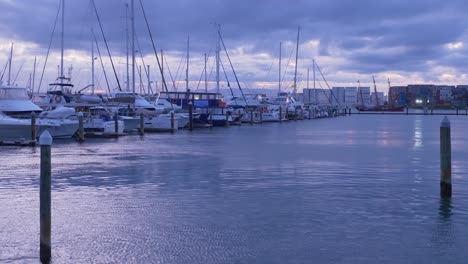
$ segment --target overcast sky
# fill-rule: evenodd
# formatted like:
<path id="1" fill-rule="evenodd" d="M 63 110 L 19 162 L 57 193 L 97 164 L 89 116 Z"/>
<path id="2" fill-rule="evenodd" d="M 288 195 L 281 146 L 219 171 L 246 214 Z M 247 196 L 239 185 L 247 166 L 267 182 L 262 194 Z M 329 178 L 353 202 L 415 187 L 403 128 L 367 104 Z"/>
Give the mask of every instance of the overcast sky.
<path id="1" fill-rule="evenodd" d="M 184 0 L 158 1 L 142 0 L 158 52 L 163 48 L 167 65 L 165 65 L 166 78 L 170 81 L 169 68 L 173 79 L 184 80 L 187 37 L 190 36 L 190 87 L 197 88 L 204 65 L 204 52 L 209 54 L 208 68 L 209 80 L 214 81 L 215 22 L 221 24 L 223 38 L 242 87 L 248 88 L 277 87 L 278 73 L 279 43 L 283 42 L 282 85 L 284 89 L 290 88 L 293 78 L 295 44 L 298 26 L 301 26 L 298 71 L 299 88 L 306 87 L 307 69 L 310 68 L 310 86 L 312 86 L 312 58 L 316 59 L 330 85 L 356 85 L 357 80 L 369 87 L 375 74 L 379 90 L 387 91 L 387 77 L 393 85 L 404 85 L 412 83 L 468 84 L 466 32 L 467 17 L 464 13 L 468 6 L 465 1 L 415 0 L 394 0 L 390 1 L 372 0 L 338 0 L 292 1 L 266 0 L 246 1 L 206 0 L 192 1 Z M 33 68 L 34 56 L 38 58 L 38 72 L 36 76 L 36 88 L 40 78 L 59 5 L 61 0 L 0 0 L 0 41 L 0 71 L 2 71 L 9 55 L 10 43 L 15 43 L 12 79 L 18 75 L 16 83 L 26 86 Z M 116 84 L 96 17 L 90 1 L 65 1 L 65 66 L 73 65 L 73 83 L 80 89 L 91 82 L 91 27 L 96 33 L 108 76 L 113 88 Z M 108 41 L 121 84 L 125 87 L 126 35 L 126 0 L 95 0 L 105 36 Z M 135 0 L 136 34 L 139 44 L 136 49 L 144 55 L 145 63 L 151 65 L 151 80 L 160 84 L 160 77 L 141 9 L 139 0 Z M 60 54 L 60 36 L 61 26 L 59 22 L 52 43 L 51 55 L 47 64 L 42 89 L 56 77 Z M 223 53 L 222 61 L 232 87 L 237 86 L 227 59 Z M 98 85 L 105 86 L 101 63 L 96 59 L 96 73 Z M 326 86 L 321 76 L 318 85 Z M 181 90 L 184 85 L 178 82 L 177 87 Z M 141 58 L 135 64 L 142 65 Z M 146 84 L 146 74 L 142 78 Z"/>

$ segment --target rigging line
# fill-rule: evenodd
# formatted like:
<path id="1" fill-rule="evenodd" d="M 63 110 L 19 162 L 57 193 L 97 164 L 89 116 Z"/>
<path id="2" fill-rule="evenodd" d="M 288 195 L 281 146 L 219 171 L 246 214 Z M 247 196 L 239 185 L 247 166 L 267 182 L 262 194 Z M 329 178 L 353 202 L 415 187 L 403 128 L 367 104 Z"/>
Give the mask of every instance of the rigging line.
<path id="1" fill-rule="evenodd" d="M 146 12 L 143 5 L 142 0 L 139 0 L 139 1 L 145 21 L 148 31 L 151 41 L 153 49 L 154 54 L 156 58 L 157 62 L 160 72 L 163 84 L 164 87 L 167 93 L 169 101 L 171 105 L 172 110 L 174 110 L 174 106 L 173 106 L 171 98 L 168 90 L 163 71 L 156 49 L 153 36 L 151 31 L 150 28 L 146 13 Z"/>
<path id="2" fill-rule="evenodd" d="M 223 70 L 223 72 L 225 76 L 227 82 L 227 86 L 228 86 L 231 92 L 231 94 L 234 98 L 234 94 L 231 86 L 226 72 L 223 64 L 221 60 L 220 59 L 220 64 Z"/>
<path id="3" fill-rule="evenodd" d="M 285 67 L 283 75 L 281 79 L 281 83 L 284 83 L 284 80 L 286 76 L 288 69 L 288 68 L 290 65 L 290 64 L 292 57 L 293 54 L 295 49 L 292 49 L 287 63 L 286 67 Z M 289 84 L 287 88 L 291 88 L 289 86 Z"/>
<path id="4" fill-rule="evenodd" d="M 92 35 L 93 33 L 94 40 L 96 44 L 96 46 L 98 53 L 102 68 L 104 76 L 107 86 L 109 93 L 110 97 L 111 95 L 111 91 L 107 75 L 102 58 L 101 53 L 97 40 L 96 36 L 93 31 Z"/>
<path id="5" fill-rule="evenodd" d="M 6 63 L 5 64 L 4 68 L 2 72 L 2 74 L 0 78 L 0 81 L 3 81 L 3 78 L 6 71 L 7 66 L 8 68 L 9 60 L 11 59 L 8 58 Z"/>
<path id="6" fill-rule="evenodd" d="M 317 68 L 322 77 L 326 84 L 329 90 L 331 90 L 331 94 L 333 98 L 337 102 L 338 106 L 342 107 L 341 106 L 341 104 L 338 100 L 334 94 L 334 93 L 330 87 L 321 70 L 318 64 L 317 65 L 317 61 L 315 61 L 316 65 Z"/>
<path id="7" fill-rule="evenodd" d="M 96 17 L 98 21 L 99 25 L 104 41 L 107 51 L 112 67 L 117 83 L 120 92 L 122 90 L 118 76 L 117 72 L 116 71 L 114 63 L 111 55 L 110 50 L 108 46 L 107 40 L 104 33 L 103 28 L 101 23 L 99 14 L 96 6 L 94 0 L 91 0 L 95 11 Z"/>
<path id="8" fill-rule="evenodd" d="M 175 79 L 177 80 L 179 79 L 179 75 L 182 74 L 182 69 L 181 69 L 184 59 L 183 55 L 182 57 L 181 55 L 181 59 L 180 61 L 176 72 Z M 177 83 L 175 87 L 174 87 L 177 92 L 178 89 L 179 81 L 177 81 Z"/>
<path id="9" fill-rule="evenodd" d="M 13 83 L 16 83 L 16 81 L 24 65 L 24 61 L 23 61 L 20 67 L 19 68 L 19 69 L 13 81 Z"/>
<path id="10" fill-rule="evenodd" d="M 138 37 L 136 35 L 135 39 L 136 38 L 137 45 L 140 55 L 143 66 L 145 69 L 145 73 L 147 77 L 149 73 L 148 72 L 147 67 L 144 60 L 143 53 L 141 49 Z M 151 85 L 149 84 L 148 84 L 149 86 Z M 150 92 L 149 90 L 148 93 Z M 141 73 L 140 74 L 141 76 Z"/>
<path id="11" fill-rule="evenodd" d="M 205 72 L 205 71 L 206 70 L 204 66 L 203 69 L 200 75 L 200 77 L 196 88 L 195 91 L 198 91 L 200 85 L 203 78 L 203 76 Z"/>
<path id="12" fill-rule="evenodd" d="M 175 80 L 172 75 L 172 73 L 169 66 L 168 62 L 167 62 L 168 60 L 167 59 L 165 60 L 164 61 L 166 65 L 167 71 L 168 69 L 169 75 L 170 76 L 172 83 L 172 87 L 174 91 L 176 89 L 175 84 Z"/>
<path id="13" fill-rule="evenodd" d="M 51 47 L 57 24 L 61 8 L 62 2 L 64 1 L 60 1 L 56 16 L 55 20 L 54 25 L 50 39 L 48 48 L 45 61 L 43 67 L 37 91 L 37 93 L 39 93 L 42 83 L 45 72 L 45 69 L 47 65 L 48 59 L 50 52 Z M 3 78 L 3 75 L 2 76 Z"/>
<path id="14" fill-rule="evenodd" d="M 246 103 L 247 105 L 247 101 L 243 91 L 241 87 L 236 73 L 229 55 L 226 48 L 224 41 L 224 40 L 221 35 L 220 31 L 218 29 L 218 34 L 222 44 L 224 48 L 225 53 L 229 62 L 235 77 L 236 81 L 238 85 L 239 90 L 240 90 L 244 100 Z"/>

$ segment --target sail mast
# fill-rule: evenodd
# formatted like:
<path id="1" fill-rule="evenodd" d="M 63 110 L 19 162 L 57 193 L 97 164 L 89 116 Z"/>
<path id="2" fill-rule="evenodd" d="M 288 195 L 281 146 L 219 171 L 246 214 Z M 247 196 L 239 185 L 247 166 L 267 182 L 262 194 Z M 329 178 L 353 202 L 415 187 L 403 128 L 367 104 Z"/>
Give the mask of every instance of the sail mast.
<path id="1" fill-rule="evenodd" d="M 376 101 L 376 106 L 380 105 L 379 104 L 378 96 L 377 94 L 376 85 L 375 78 L 376 77 L 372 76 L 373 80 L 374 88 L 375 97 Z"/>
<path id="2" fill-rule="evenodd" d="M 220 24 L 218 24 L 217 32 L 217 36 L 216 53 L 216 83 L 217 93 L 221 92 L 220 91 L 220 48 L 221 50 L 220 43 Z"/>
<path id="3" fill-rule="evenodd" d="M 190 37 L 188 37 L 187 42 L 187 49 L 186 66 L 186 92 L 189 92 L 189 57 L 190 53 L 189 55 L 190 49 Z"/>
<path id="4" fill-rule="evenodd" d="M 94 95 L 95 89 L 95 66 L 94 45 L 94 41 L 92 41 L 92 46 L 91 50 L 92 50 L 91 54 L 92 66 L 92 78 L 91 82 L 92 90 L 92 95 Z M 91 29 L 92 35 L 94 35 L 93 29 Z"/>
<path id="5" fill-rule="evenodd" d="M 278 87 L 278 93 L 281 93 L 281 68 L 282 64 L 281 66 L 282 54 L 282 42 L 280 42 L 279 53 L 279 70 Z"/>
<path id="6" fill-rule="evenodd" d="M 132 53 L 132 88 L 133 96 L 135 96 L 135 26 L 134 7 L 134 0 L 132 0 L 131 3 L 131 31 L 132 31 L 131 35 L 132 41 L 131 45 Z M 135 108 L 135 102 L 134 104 L 134 110 Z"/>
<path id="7" fill-rule="evenodd" d="M 62 22 L 61 41 L 61 57 L 60 76 L 60 83 L 63 84 L 64 80 L 64 43 L 65 25 L 65 13 L 64 15 L 65 7 L 65 0 L 62 0 Z"/>
<path id="8" fill-rule="evenodd" d="M 204 56 L 205 60 L 204 61 L 204 67 L 205 83 L 205 92 L 206 94 L 208 90 L 207 89 L 208 85 L 207 76 L 207 55 L 205 52 Z"/>
<path id="9" fill-rule="evenodd" d="M 298 30 L 296 46 L 296 52 L 295 65 L 294 82 L 294 88 L 293 95 L 296 95 L 297 89 L 297 72 L 298 62 L 299 44 L 300 31 L 300 27 L 299 25 Z"/>
<path id="10" fill-rule="evenodd" d="M 129 31 L 128 22 L 129 18 L 128 17 L 128 10 L 129 8 L 128 3 L 125 3 L 126 11 L 126 17 L 125 21 L 126 31 L 126 81 L 126 91 L 129 92 L 130 90 L 130 82 L 129 65 Z"/>
<path id="11" fill-rule="evenodd" d="M 7 83 L 8 85 L 12 85 L 11 82 L 11 71 L 12 65 L 13 49 L 14 43 L 12 43 L 11 46 L 10 53 L 9 62 L 8 79 Z"/>

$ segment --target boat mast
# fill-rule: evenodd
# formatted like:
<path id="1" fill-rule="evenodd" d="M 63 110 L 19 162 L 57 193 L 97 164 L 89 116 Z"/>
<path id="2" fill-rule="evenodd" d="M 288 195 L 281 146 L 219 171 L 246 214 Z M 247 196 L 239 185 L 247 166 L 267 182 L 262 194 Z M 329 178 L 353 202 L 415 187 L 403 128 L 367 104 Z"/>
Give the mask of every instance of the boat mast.
<path id="1" fill-rule="evenodd" d="M 315 59 L 313 59 L 313 81 L 314 95 L 317 106 L 318 104 L 317 92 L 316 85 L 316 75 L 315 66 L 316 62 L 315 64 Z"/>
<path id="2" fill-rule="evenodd" d="M 278 88 L 278 93 L 281 93 L 281 68 L 282 52 L 282 42 L 280 42 L 279 59 L 279 71 Z"/>
<path id="3" fill-rule="evenodd" d="M 33 71 L 31 83 L 31 90 L 32 94 L 34 93 L 35 83 L 36 68 L 37 64 L 37 57 L 35 57 L 34 62 Z"/>
<path id="4" fill-rule="evenodd" d="M 294 89 L 293 94 L 295 97 L 297 90 L 297 70 L 298 62 L 299 44 L 300 31 L 300 27 L 299 25 L 298 30 L 296 46 L 296 52 L 295 65 L 294 82 Z"/>
<path id="5" fill-rule="evenodd" d="M 94 50 L 94 41 L 92 41 L 92 50 L 91 54 L 92 66 L 92 76 L 91 81 L 92 91 L 92 95 L 94 95 L 95 89 L 95 64 L 94 59 L 95 61 Z M 94 35 L 93 29 L 91 29 L 92 35 Z"/>
<path id="6" fill-rule="evenodd" d="M 164 56 L 163 49 L 161 49 L 161 70 L 162 80 L 164 80 Z M 164 83 L 165 82 L 161 81 L 161 91 L 164 91 Z"/>
<path id="7" fill-rule="evenodd" d="M 64 43 L 65 25 L 65 13 L 64 15 L 65 7 L 65 0 L 62 0 L 62 22 L 61 41 L 61 57 L 60 76 L 60 82 L 63 86 L 64 81 Z M 61 86 L 62 89 L 64 87 L 62 86 Z"/>
<path id="8" fill-rule="evenodd" d="M 151 84 L 150 75 L 150 65 L 147 65 L 147 73 L 148 89 L 148 94 L 151 94 L 152 92 Z"/>
<path id="9" fill-rule="evenodd" d="M 376 106 L 380 105 L 379 104 L 377 92 L 376 87 L 375 77 L 373 76 L 372 75 L 374 87 L 375 98 L 376 100 Z"/>
<path id="10" fill-rule="evenodd" d="M 204 57 L 205 57 L 204 64 L 205 85 L 205 93 L 207 93 L 208 82 L 207 81 L 207 55 L 205 52 Z"/>
<path id="11" fill-rule="evenodd" d="M 220 91 L 220 48 L 221 50 L 220 43 L 220 30 L 221 26 L 219 23 L 217 26 L 217 35 L 216 54 L 216 83 L 217 93 L 221 92 Z"/>
<path id="12" fill-rule="evenodd" d="M 132 34 L 131 32 L 132 41 L 131 45 L 132 53 L 132 90 L 134 98 L 135 96 L 135 26 L 134 7 L 134 0 L 131 0 L 131 28 Z M 135 109 L 135 101 L 133 105 L 134 111 Z"/>
<path id="13" fill-rule="evenodd" d="M 9 62 L 8 79 L 7 84 L 10 85 L 11 85 L 11 75 L 12 61 L 13 51 L 13 47 L 14 43 L 12 43 L 11 46 L 10 53 Z"/>
<path id="14" fill-rule="evenodd" d="M 190 46 L 190 37 L 188 37 L 187 40 L 187 49 L 186 66 L 186 92 L 187 92 L 191 91 L 189 89 L 189 54 L 190 50 L 189 52 Z"/>
<path id="15" fill-rule="evenodd" d="M 130 90 L 130 83 L 129 64 L 129 31 L 128 20 L 129 22 L 128 14 L 128 10 L 129 8 L 128 3 L 125 3 L 126 11 L 126 17 L 125 21 L 126 31 L 126 83 L 126 91 L 129 92 Z"/>

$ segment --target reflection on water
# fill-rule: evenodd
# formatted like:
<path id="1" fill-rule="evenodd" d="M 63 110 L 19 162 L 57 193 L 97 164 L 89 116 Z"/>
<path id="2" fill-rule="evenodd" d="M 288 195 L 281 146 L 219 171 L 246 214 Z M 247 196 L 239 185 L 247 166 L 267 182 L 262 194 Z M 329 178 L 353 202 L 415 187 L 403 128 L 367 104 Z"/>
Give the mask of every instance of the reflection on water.
<path id="1" fill-rule="evenodd" d="M 53 263 L 309 263 L 313 260 L 318 263 L 434 263 L 447 262 L 463 263 L 468 254 L 464 249 L 468 243 L 466 203 L 468 205 L 467 148 L 461 147 L 467 139 L 468 120 L 464 117 L 453 117 L 452 128 L 453 133 L 454 197 L 451 201 L 439 200 L 439 116 L 352 116 L 330 119 L 202 130 L 192 132 L 182 131 L 173 135 L 148 134 L 143 137 L 130 136 L 114 140 L 89 140 L 83 144 L 67 141 L 55 141 L 53 148 Z M 0 197 L 0 262 L 37 263 L 38 249 L 38 186 L 39 154 L 36 148 L 0 148 Z"/>

